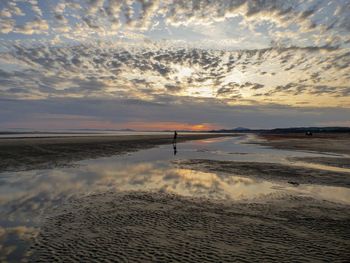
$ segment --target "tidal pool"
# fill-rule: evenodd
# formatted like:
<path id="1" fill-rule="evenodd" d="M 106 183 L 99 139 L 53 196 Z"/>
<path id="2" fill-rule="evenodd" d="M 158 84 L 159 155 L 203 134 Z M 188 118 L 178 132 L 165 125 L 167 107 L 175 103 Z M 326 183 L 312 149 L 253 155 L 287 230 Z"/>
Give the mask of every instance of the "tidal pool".
<path id="1" fill-rule="evenodd" d="M 193 170 L 180 168 L 173 162 L 185 159 L 200 159 L 259 162 L 288 163 L 288 158 L 295 157 L 311 156 L 318 157 L 323 155 L 314 153 L 280 150 L 264 147 L 254 144 L 245 144 L 248 136 L 240 136 L 178 143 L 176 156 L 172 145 L 166 145 L 123 155 L 82 161 L 75 163 L 74 167 L 18 172 L 12 172 L 0 173 L 0 261 L 5 259 L 14 262 L 22 260 L 31 237 L 37 233 L 40 220 L 48 209 L 77 196 L 100 191 L 127 191 L 131 190 L 154 191 L 166 191 L 186 196 L 210 198 L 214 199 L 237 200 L 262 199 L 269 194 L 288 194 L 308 196 L 324 200 L 350 204 L 350 188 L 341 187 L 314 185 L 302 185 L 294 187 L 287 183 L 276 182 L 244 177 L 237 174 L 228 174 Z M 320 169 L 338 170 L 336 168 L 323 165 Z"/>

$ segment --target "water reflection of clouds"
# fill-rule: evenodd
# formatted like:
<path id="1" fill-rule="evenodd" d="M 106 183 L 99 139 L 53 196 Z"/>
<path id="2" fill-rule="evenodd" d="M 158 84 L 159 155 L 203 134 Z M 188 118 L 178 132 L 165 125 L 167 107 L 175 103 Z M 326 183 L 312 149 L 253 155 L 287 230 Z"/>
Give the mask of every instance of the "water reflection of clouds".
<path id="1" fill-rule="evenodd" d="M 208 144 L 224 142 L 227 141 L 227 138 L 223 137 L 216 137 L 218 138 L 213 138 L 201 140 L 197 140 L 192 142 L 192 144 L 197 145 L 204 145 Z"/>
<path id="2" fill-rule="evenodd" d="M 269 193 L 271 184 L 264 185 L 265 183 L 246 178 L 193 170 L 189 169 L 179 169 L 171 166 L 164 162 L 157 162 L 153 163 L 142 163 L 129 165 L 127 164 L 112 164 L 101 167 L 97 164 L 88 166 L 86 172 L 98 175 L 95 183 L 95 187 L 107 185 L 117 190 L 159 190 L 159 189 L 171 191 L 183 195 L 217 198 L 225 198 L 228 196 L 232 198 L 237 198 L 244 195 L 249 198 L 260 194 Z M 235 190 L 239 192 L 239 196 L 235 194 Z M 254 187 L 254 184 L 260 187 Z M 250 190 L 253 186 L 253 191 Z"/>
<path id="3" fill-rule="evenodd" d="M 23 226 L 9 227 L 0 227 L 0 262 L 7 262 L 9 259 L 13 262 L 20 262 L 25 254 L 26 248 L 29 244 L 30 240 L 38 234 L 38 229 L 33 227 L 29 227 L 22 225 Z"/>
<path id="4" fill-rule="evenodd" d="M 88 165 L 77 168 L 70 168 L 22 172 L 16 176 L 6 177 L 7 183 L 0 186 L 0 203 L 1 207 L 0 214 L 4 220 L 20 222 L 27 222 L 29 218 L 34 224 L 38 216 L 48 207 L 56 205 L 73 196 L 89 192 L 112 190 L 120 191 L 137 190 L 155 190 L 170 191 L 182 195 L 198 197 L 241 199 L 254 198 L 260 195 L 269 194 L 280 190 L 275 183 L 220 173 L 205 172 L 188 169 L 179 169 L 167 162 L 139 163 L 134 164 L 119 162 L 92 162 Z M 314 185 L 306 191 L 312 193 L 311 189 L 315 189 Z M 335 195 L 335 190 L 328 190 Z M 324 193 L 328 192 L 323 188 Z"/>
<path id="5" fill-rule="evenodd" d="M 168 190 L 183 195 L 213 197 L 216 198 L 226 198 L 227 194 L 233 198 L 237 198 L 230 189 L 239 189 L 243 193 L 253 184 L 261 184 L 250 179 L 225 176 L 212 173 L 198 171 L 187 169 L 180 169 L 170 166 L 170 164 L 162 162 L 130 164 L 126 163 L 101 163 L 97 162 L 89 165 L 79 167 L 79 169 L 74 168 L 70 168 L 24 172 L 17 176 L 7 177 L 9 179 L 6 185 L 7 191 L 1 191 L 0 198 L 0 203 L 2 208 L 1 213 L 9 219 L 15 215 L 16 220 L 20 221 L 40 215 L 41 211 L 47 207 L 53 206 L 63 200 L 80 193 L 105 190 L 117 190 L 121 191 L 130 190 Z M 258 195 L 267 189 L 259 187 L 260 191 L 255 192 L 247 191 L 247 195 Z M 5 186 L 0 186 L 1 190 Z"/>
<path id="6" fill-rule="evenodd" d="M 11 173 L 2 173 L 0 179 L 0 215 L 7 220 L 22 222 L 29 220 L 34 222 L 45 208 L 56 205 L 73 196 L 82 193 L 109 190 L 123 191 L 128 190 L 156 190 L 171 191 L 183 195 L 216 198 L 230 198 L 235 199 L 255 197 L 262 194 L 268 194 L 276 190 L 277 185 L 270 182 L 255 180 L 227 174 L 203 172 L 187 169 L 177 169 L 168 162 L 172 156 L 167 146 L 138 152 L 124 156 L 82 161 L 79 167 Z M 181 158 L 188 158 L 202 156 L 197 149 L 207 149 L 210 153 L 202 153 L 210 159 L 221 158 L 225 156 L 217 151 L 229 153 L 233 151 L 250 153 L 242 157 L 227 154 L 227 158 L 242 159 L 258 159 L 252 152 L 258 153 L 274 161 L 280 154 L 284 157 L 289 156 L 290 152 L 263 148 L 255 145 L 240 144 L 243 138 L 235 137 L 233 138 L 220 138 L 181 143 Z"/>

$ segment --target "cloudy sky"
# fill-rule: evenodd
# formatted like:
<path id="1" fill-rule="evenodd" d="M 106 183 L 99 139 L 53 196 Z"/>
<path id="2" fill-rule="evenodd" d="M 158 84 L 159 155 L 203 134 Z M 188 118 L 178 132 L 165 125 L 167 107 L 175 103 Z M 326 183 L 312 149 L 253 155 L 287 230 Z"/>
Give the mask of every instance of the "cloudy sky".
<path id="1" fill-rule="evenodd" d="M 242 126 L 254 128 L 305 126 L 350 126 L 350 0 L 221 0 L 176 0 L 170 1 L 120 0 L 0 0 L 0 129 L 18 128 L 41 129 L 74 129 L 81 128 L 104 129 L 117 129 L 130 128 L 140 130 L 183 129 L 202 130 Z"/>

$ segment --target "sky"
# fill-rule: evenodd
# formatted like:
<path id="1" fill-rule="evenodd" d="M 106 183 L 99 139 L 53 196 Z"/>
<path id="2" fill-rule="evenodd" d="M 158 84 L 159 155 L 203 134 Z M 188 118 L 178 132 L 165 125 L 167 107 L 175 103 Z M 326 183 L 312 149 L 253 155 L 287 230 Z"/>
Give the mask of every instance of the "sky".
<path id="1" fill-rule="evenodd" d="M 221 0 L 171 0 L 167 1 L 119 0 L 0 0 L 0 130 L 23 128 L 39 130 L 76 129 L 197 130 L 195 131 L 239 127 L 262 128 L 313 126 L 350 126 L 350 0 Z"/>

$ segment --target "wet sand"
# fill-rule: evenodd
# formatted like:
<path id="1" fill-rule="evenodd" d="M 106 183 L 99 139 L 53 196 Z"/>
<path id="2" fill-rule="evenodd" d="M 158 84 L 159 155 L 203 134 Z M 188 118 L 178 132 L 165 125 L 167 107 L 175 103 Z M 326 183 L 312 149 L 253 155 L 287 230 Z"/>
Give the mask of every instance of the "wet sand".
<path id="1" fill-rule="evenodd" d="M 321 202 L 311 198 L 287 196 L 271 196 L 265 201 L 236 202 L 232 203 L 201 199 L 192 199 L 164 193 L 127 193 L 119 194 L 111 192 L 86 196 L 53 211 L 50 217 L 46 218 L 45 222 L 33 248 L 31 258 L 33 262 L 80 262 L 84 261 L 109 262 L 260 262 L 311 262 L 346 262 L 350 257 L 350 207 L 328 202 Z"/>
<path id="2" fill-rule="evenodd" d="M 347 262 L 350 257 L 350 205 L 339 202 L 332 202 L 307 196 L 290 194 L 283 191 L 254 199 L 246 200 L 222 200 L 184 197 L 164 192 L 111 192 L 97 193 L 79 197 L 46 213 L 39 233 L 30 251 L 32 262 L 50 262 L 54 261 L 73 262 L 87 261 L 110 262 L 232 262 L 292 261 L 299 262 Z M 300 184 L 328 185 L 346 187 L 350 187 L 350 172 L 337 172 L 285 164 L 205 160 L 183 160 L 176 163 L 179 167 L 198 170 L 218 172 L 225 176 L 238 175 L 263 179 L 270 181 L 279 181 L 295 183 L 295 188 Z M 283 149 L 314 151 L 341 154 L 348 154 L 350 150 L 344 148 L 343 144 L 347 145 L 346 139 L 337 137 L 318 138 L 314 137 L 311 144 L 307 146 L 309 139 L 290 137 L 260 141 L 261 144 Z M 323 157 L 316 160 L 321 163 L 334 161 L 332 157 Z"/>
<path id="3" fill-rule="evenodd" d="M 289 134 L 260 134 L 257 139 L 249 142 L 271 147 L 278 149 L 289 150 L 307 151 L 321 153 L 325 153 L 331 155 L 328 157 L 301 157 L 290 158 L 289 161 L 296 162 L 305 162 L 305 163 L 325 165 L 343 168 L 350 168 L 350 133 L 316 133 L 311 136 L 306 136 L 302 133 L 291 133 Z M 342 157 L 337 157 L 338 155 Z"/>
<path id="4" fill-rule="evenodd" d="M 169 132 L 169 136 L 159 135 L 138 135 L 116 136 L 89 136 L 33 138 L 17 138 L 13 139 L 5 138 L 0 138 L 0 172 L 9 171 L 19 171 L 37 169 L 47 169 L 55 167 L 62 167 L 74 165 L 73 163 L 80 160 L 111 156 L 153 147 L 164 144 L 171 144 L 173 139 L 172 134 Z M 222 134 L 197 134 L 181 135 L 181 132 L 178 137 L 177 142 L 227 136 Z"/>
<path id="5" fill-rule="evenodd" d="M 333 157 L 295 157 L 293 158 L 289 158 L 290 161 L 296 161 L 296 162 L 300 161 L 309 163 L 314 164 L 326 165 L 331 166 L 342 168 L 346 168 L 350 169 L 350 158 L 345 157 L 341 158 Z"/>
<path id="6" fill-rule="evenodd" d="M 202 171 L 221 172 L 229 174 L 260 179 L 264 179 L 269 181 L 290 182 L 296 184 L 314 184 L 335 186 L 346 187 L 350 187 L 350 170 L 347 172 L 337 172 L 318 169 L 314 169 L 298 166 L 284 164 L 270 163 L 248 162 L 222 161 L 194 159 L 196 160 L 186 160 L 177 162 L 177 165 L 182 168 L 189 168 Z"/>
<path id="7" fill-rule="evenodd" d="M 350 154 L 350 133 L 316 133 L 311 136 L 307 136 L 303 134 L 299 133 L 295 134 L 291 133 L 289 134 L 261 134 L 258 136 L 258 140 L 250 142 L 255 143 L 280 149 L 297 150 L 319 152 L 325 153 L 344 154 Z"/>

